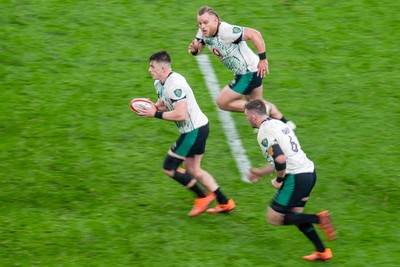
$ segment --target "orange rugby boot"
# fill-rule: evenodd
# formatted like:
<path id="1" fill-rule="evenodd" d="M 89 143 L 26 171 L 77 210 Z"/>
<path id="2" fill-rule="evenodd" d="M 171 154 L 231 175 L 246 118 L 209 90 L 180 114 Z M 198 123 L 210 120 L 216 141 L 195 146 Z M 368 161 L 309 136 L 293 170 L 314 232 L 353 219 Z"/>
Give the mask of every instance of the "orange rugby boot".
<path id="1" fill-rule="evenodd" d="M 235 209 L 235 204 L 233 200 L 234 199 L 229 199 L 227 204 L 219 204 L 213 208 L 207 209 L 207 212 L 212 214 L 223 213 L 227 213 L 233 211 L 234 207 Z"/>
<path id="2" fill-rule="evenodd" d="M 204 212 L 208 207 L 214 200 L 216 197 L 214 193 L 211 193 L 206 196 L 207 197 L 201 198 L 196 198 L 194 202 L 194 205 L 191 210 L 188 214 L 188 216 L 196 216 Z"/>
<path id="3" fill-rule="evenodd" d="M 325 261 L 329 260 L 333 257 L 333 253 L 332 253 L 331 249 L 327 248 L 322 252 L 315 251 L 311 254 L 306 256 L 303 256 L 303 259 L 311 261 L 322 260 L 320 261 Z"/>
<path id="4" fill-rule="evenodd" d="M 319 213 L 317 213 L 317 215 L 320 219 L 319 227 L 325 232 L 327 240 L 329 241 L 337 239 L 336 238 L 336 232 L 333 226 L 333 225 L 330 212 L 326 210 Z"/>

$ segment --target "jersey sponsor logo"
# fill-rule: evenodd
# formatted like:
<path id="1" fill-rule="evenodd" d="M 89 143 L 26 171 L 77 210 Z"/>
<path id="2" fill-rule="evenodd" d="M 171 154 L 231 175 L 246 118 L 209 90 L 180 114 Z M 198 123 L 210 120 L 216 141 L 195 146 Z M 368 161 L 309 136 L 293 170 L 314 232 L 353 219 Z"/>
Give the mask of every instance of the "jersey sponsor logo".
<path id="1" fill-rule="evenodd" d="M 241 31 L 242 30 L 238 27 L 234 27 L 232 31 L 233 31 L 234 34 L 240 33 Z"/>
<path id="2" fill-rule="evenodd" d="M 218 49 L 214 48 L 212 50 L 213 54 L 214 54 L 219 57 L 221 56 L 221 54 Z"/>
<path id="3" fill-rule="evenodd" d="M 175 89 L 174 91 L 174 95 L 177 97 L 181 97 L 182 93 L 182 89 Z"/>

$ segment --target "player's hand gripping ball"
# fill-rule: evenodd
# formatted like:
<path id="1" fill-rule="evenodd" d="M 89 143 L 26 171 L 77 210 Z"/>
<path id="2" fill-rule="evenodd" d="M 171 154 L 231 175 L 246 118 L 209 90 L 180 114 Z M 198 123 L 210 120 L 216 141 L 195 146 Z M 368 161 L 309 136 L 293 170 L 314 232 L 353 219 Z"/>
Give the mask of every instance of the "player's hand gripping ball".
<path id="1" fill-rule="evenodd" d="M 134 113 L 135 112 L 137 114 L 145 107 L 149 108 L 150 107 L 154 106 L 155 108 L 155 104 L 150 100 L 146 98 L 134 98 L 136 99 L 132 99 L 130 103 L 130 107 Z"/>

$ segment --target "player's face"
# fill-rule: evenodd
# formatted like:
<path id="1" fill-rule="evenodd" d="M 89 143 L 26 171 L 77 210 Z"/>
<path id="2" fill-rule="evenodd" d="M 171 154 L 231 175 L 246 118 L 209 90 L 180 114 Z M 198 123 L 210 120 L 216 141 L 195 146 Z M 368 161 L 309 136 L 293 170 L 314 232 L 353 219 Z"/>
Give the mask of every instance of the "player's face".
<path id="1" fill-rule="evenodd" d="M 207 12 L 200 16 L 198 16 L 198 25 L 202 33 L 205 37 L 209 37 L 214 36 L 217 31 L 218 25 L 218 19 L 215 15 L 209 14 Z"/>
<path id="2" fill-rule="evenodd" d="M 250 111 L 246 109 L 245 112 L 245 114 L 250 125 L 254 128 L 258 128 L 258 125 L 256 123 L 256 116 Z"/>
<path id="3" fill-rule="evenodd" d="M 155 61 L 150 61 L 149 72 L 150 72 L 153 79 L 154 80 L 161 80 L 162 75 L 163 71 L 163 70 L 162 66 Z"/>

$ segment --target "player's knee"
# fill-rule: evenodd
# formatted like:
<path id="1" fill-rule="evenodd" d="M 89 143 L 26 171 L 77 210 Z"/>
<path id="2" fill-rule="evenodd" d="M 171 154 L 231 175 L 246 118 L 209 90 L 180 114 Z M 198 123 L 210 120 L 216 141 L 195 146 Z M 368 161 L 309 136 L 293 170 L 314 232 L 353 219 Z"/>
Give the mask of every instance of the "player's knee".
<path id="1" fill-rule="evenodd" d="M 193 177 L 196 179 L 197 179 L 202 176 L 202 170 L 198 168 L 191 168 L 189 169 L 188 167 L 188 171 L 192 176 Z"/>
<path id="2" fill-rule="evenodd" d="M 227 105 L 226 101 L 225 101 L 220 97 L 219 96 L 216 100 L 216 104 L 220 109 L 225 110 L 227 109 Z"/>
<path id="3" fill-rule="evenodd" d="M 268 214 L 267 217 L 267 221 L 270 225 L 274 226 L 278 226 L 280 225 L 278 221 L 272 216 Z"/>
<path id="4" fill-rule="evenodd" d="M 167 155 L 164 160 L 163 165 L 163 169 L 164 173 L 168 176 L 173 177 L 175 173 L 175 171 L 183 161 L 184 160 L 180 159 Z"/>
<path id="5" fill-rule="evenodd" d="M 283 224 L 283 214 L 281 214 L 277 212 L 270 208 L 269 207 L 266 218 L 268 223 L 271 225 L 275 226 L 279 226 Z"/>
<path id="6" fill-rule="evenodd" d="M 174 170 L 169 170 L 163 169 L 163 171 L 167 176 L 172 177 L 173 177 L 173 176 L 175 172 Z"/>
<path id="7" fill-rule="evenodd" d="M 267 106 L 266 104 L 267 114 L 274 114 L 278 113 L 278 110 L 276 106 L 270 102 L 268 102 Z"/>
<path id="8" fill-rule="evenodd" d="M 266 105 L 266 112 L 269 116 L 271 114 L 271 110 L 275 110 L 276 109 L 274 105 L 271 103 L 267 102 Z"/>

